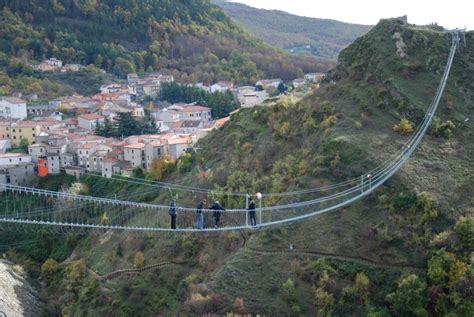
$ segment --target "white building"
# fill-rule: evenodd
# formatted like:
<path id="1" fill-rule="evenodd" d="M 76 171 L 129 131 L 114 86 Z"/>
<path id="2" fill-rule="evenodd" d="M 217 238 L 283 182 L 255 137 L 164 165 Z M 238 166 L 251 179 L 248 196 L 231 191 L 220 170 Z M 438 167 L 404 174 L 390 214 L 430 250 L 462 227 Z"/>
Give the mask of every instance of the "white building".
<path id="1" fill-rule="evenodd" d="M 215 92 L 225 92 L 234 89 L 234 84 L 230 81 L 219 81 L 211 86 L 210 87 L 210 92 L 214 93 Z"/>
<path id="2" fill-rule="evenodd" d="M 91 113 L 93 114 L 88 114 L 80 115 L 78 118 L 78 126 L 88 131 L 94 131 L 98 122 L 103 125 L 105 119 L 104 118 L 104 117 L 96 113 Z"/>
<path id="3" fill-rule="evenodd" d="M 186 150 L 192 146 L 192 139 L 188 136 L 189 137 L 181 136 L 177 136 L 175 135 L 168 138 L 167 137 L 168 149 L 168 154 L 175 159 L 179 158 L 182 154 L 184 154 Z"/>
<path id="4" fill-rule="evenodd" d="M 309 73 L 304 76 L 304 79 L 308 82 L 315 83 L 319 83 L 325 78 L 325 74 L 323 73 Z"/>
<path id="5" fill-rule="evenodd" d="M 23 120 L 27 118 L 27 111 L 26 102 L 21 99 L 14 97 L 0 97 L 0 117 L 11 119 L 16 119 Z"/>
<path id="6" fill-rule="evenodd" d="M 25 154 L 21 153 L 3 153 L 5 154 L 0 154 L 0 166 L 5 166 L 16 165 L 24 163 L 31 163 L 32 159 L 30 155 Z"/>
<path id="7" fill-rule="evenodd" d="M 264 79 L 259 81 L 254 85 L 256 86 L 260 86 L 267 90 L 268 89 L 277 89 L 280 84 L 280 83 L 284 82 L 280 79 Z"/>
<path id="8" fill-rule="evenodd" d="M 293 86 L 295 89 L 301 87 L 302 87 L 306 84 L 306 80 L 303 78 L 297 78 L 299 79 L 294 79 L 292 82 Z"/>
<path id="9" fill-rule="evenodd" d="M 175 104 L 168 108 L 168 111 L 173 110 L 177 112 L 180 116 L 180 121 L 212 121 L 211 108 L 198 105 L 194 104 L 196 103 L 190 104 L 179 103 Z"/>
<path id="10" fill-rule="evenodd" d="M 238 94 L 238 99 L 241 104 L 241 107 L 247 108 L 262 104 L 268 97 L 268 93 L 264 90 L 262 91 L 256 91 L 240 94 Z"/>
<path id="11" fill-rule="evenodd" d="M 21 163 L 16 165 L 0 166 L 0 183 L 4 184 L 21 185 L 25 185 L 29 184 L 33 180 L 34 180 L 36 176 L 33 163 Z"/>
<path id="12" fill-rule="evenodd" d="M 158 120 L 157 121 L 163 122 L 165 123 L 176 122 L 181 120 L 180 112 L 174 109 L 169 109 L 165 108 L 165 109 L 157 111 L 158 112 L 153 112 L 154 117 Z"/>
<path id="13" fill-rule="evenodd" d="M 130 163 L 133 169 L 138 167 L 146 169 L 148 167 L 146 166 L 145 143 L 141 143 L 128 144 L 130 145 L 123 146 L 124 160 Z"/>
<path id="14" fill-rule="evenodd" d="M 76 149 L 78 166 L 85 167 L 89 171 L 101 171 L 103 162 L 107 154 L 114 150 L 109 146 L 102 143 L 87 143 L 83 144 L 79 144 Z"/>
<path id="15" fill-rule="evenodd" d="M 61 68 L 63 64 L 62 61 L 55 58 L 51 58 L 45 62 L 47 63 L 47 64 L 51 66 Z"/>

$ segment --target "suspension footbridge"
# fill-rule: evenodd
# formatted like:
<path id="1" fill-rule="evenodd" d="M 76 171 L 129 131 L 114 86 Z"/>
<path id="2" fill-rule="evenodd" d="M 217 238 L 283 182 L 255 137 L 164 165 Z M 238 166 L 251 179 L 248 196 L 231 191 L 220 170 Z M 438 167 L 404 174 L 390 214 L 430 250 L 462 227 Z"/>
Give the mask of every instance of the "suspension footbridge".
<path id="1" fill-rule="evenodd" d="M 256 224 L 251 227 L 248 209 L 229 209 L 221 214 L 219 227 L 213 225 L 213 210 L 203 209 L 205 224 L 203 229 L 195 228 L 196 208 L 177 207 L 177 229 L 170 229 L 169 224 L 169 206 L 129 201 L 126 197 L 111 199 L 44 190 L 8 184 L 0 184 L 0 224 L 6 225 L 12 224 L 34 225 L 67 228 L 79 228 L 123 230 L 143 232 L 209 232 L 248 229 L 254 227 L 265 227 L 295 222 L 326 213 L 351 204 L 372 193 L 398 171 L 411 156 L 426 133 L 437 109 L 446 86 L 455 54 L 460 42 L 460 31 L 452 31 L 452 43 L 445 69 L 434 97 L 423 118 L 416 130 L 402 148 L 389 159 L 375 168 L 353 179 L 333 185 L 310 189 L 281 193 L 267 194 L 263 196 L 287 196 L 319 193 L 319 197 L 307 200 L 257 208 L 255 212 Z M 206 194 L 211 192 L 211 190 L 182 185 L 177 185 L 155 182 L 153 185 Z M 222 193 L 229 195 L 246 196 L 246 193 Z M 129 179 L 125 181 L 141 183 L 137 180 Z"/>

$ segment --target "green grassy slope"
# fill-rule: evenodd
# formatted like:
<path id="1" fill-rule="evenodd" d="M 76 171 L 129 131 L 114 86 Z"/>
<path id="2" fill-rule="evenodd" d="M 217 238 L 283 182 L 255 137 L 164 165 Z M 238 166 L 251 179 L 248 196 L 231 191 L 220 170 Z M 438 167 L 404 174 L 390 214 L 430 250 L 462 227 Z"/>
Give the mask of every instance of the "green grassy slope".
<path id="1" fill-rule="evenodd" d="M 228 15 L 234 19 L 245 29 L 273 46 L 297 53 L 302 53 L 330 59 L 336 59 L 340 51 L 355 40 L 358 37 L 366 33 L 372 27 L 370 26 L 346 23 L 333 20 L 304 17 L 290 14 L 282 11 L 258 9 L 243 4 L 219 0 L 212 1 L 220 6 Z"/>
<path id="2" fill-rule="evenodd" d="M 472 191 L 474 164 L 472 157 L 474 127 L 464 119 L 472 116 L 474 88 L 468 74 L 474 70 L 474 47 L 470 45 L 458 51 L 445 95 L 437 115 L 444 122 L 451 119 L 455 125 L 451 137 L 437 136 L 440 128 L 433 129 L 401 171 L 371 196 L 346 208 L 296 224 L 241 233 L 190 235 L 171 234 L 141 235 L 110 233 L 92 236 L 80 242 L 71 258 L 79 261 L 55 273 L 58 283 L 51 281 L 49 290 L 59 310 L 75 315 L 87 314 L 141 315 L 164 314 L 200 315 L 206 313 L 223 314 L 227 312 L 273 315 L 396 316 L 437 316 L 450 313 L 454 316 L 470 316 L 474 310 L 471 293 L 473 282 L 472 264 L 474 216 Z M 173 173 L 168 180 L 202 186 L 216 186 L 230 191 L 277 192 L 332 183 L 358 175 L 384 160 L 408 138 L 393 131 L 393 126 L 404 117 L 418 124 L 438 85 L 450 45 L 450 36 L 432 28 L 423 28 L 405 24 L 398 20 L 384 20 L 341 53 L 338 67 L 329 74 L 328 82 L 299 102 L 286 97 L 273 105 L 242 110 L 223 128 L 213 132 L 199 143 L 196 162 L 190 173 Z M 102 275 L 118 269 L 133 267 L 137 252 L 144 253 L 145 265 L 173 260 L 184 264 L 103 282 L 97 281 L 88 269 Z M 406 58 L 397 54 L 397 32 L 404 39 Z M 234 199 L 219 199 L 228 207 L 242 205 Z M 196 203 L 197 197 L 182 197 L 181 203 Z M 468 43 L 474 43 L 473 32 L 466 34 Z M 165 194 L 156 198 L 166 202 Z M 266 199 L 265 204 L 279 203 Z"/>

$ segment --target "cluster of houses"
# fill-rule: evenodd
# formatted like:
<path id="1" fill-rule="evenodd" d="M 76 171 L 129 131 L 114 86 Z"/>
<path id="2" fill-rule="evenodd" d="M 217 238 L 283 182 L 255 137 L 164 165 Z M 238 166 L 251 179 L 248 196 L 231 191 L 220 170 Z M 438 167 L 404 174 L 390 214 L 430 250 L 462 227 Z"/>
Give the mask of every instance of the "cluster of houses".
<path id="1" fill-rule="evenodd" d="M 162 110 L 155 110 L 151 113 L 156 119 L 160 133 L 152 135 L 137 135 L 122 139 L 106 138 L 94 134 L 97 123 L 105 122 L 105 118 L 112 118 L 120 111 L 130 111 L 135 118 L 143 115 L 143 109 L 139 105 L 135 108 L 109 105 L 98 109 L 94 99 L 89 100 L 94 106 L 81 107 L 77 109 L 87 109 L 92 112 L 77 115 L 75 118 L 64 119 L 62 113 L 52 110 L 40 110 L 36 107 L 34 116 L 25 119 L 24 114 L 27 103 L 15 99 L 15 103 L 8 103 L 12 114 L 21 113 L 0 120 L 0 183 L 18 184 L 26 184 L 35 178 L 65 172 L 78 177 L 89 172 L 99 173 L 106 177 L 111 177 L 115 174 L 129 175 L 137 168 L 149 170 L 153 161 L 161 158 L 166 155 L 176 159 L 210 131 L 223 125 L 229 118 L 213 120 L 210 108 L 196 104 L 176 104 Z M 10 148 L 27 147 L 27 153 L 11 153 Z M 76 96 L 83 106 L 88 104 L 83 97 Z M 72 107 L 70 97 L 67 101 L 68 107 Z"/>
<path id="2" fill-rule="evenodd" d="M 115 174 L 129 175 L 137 168 L 150 171 L 152 163 L 166 155 L 176 159 L 212 130 L 220 127 L 230 120 L 230 117 L 214 120 L 210 108 L 196 103 L 177 103 L 164 108 L 150 109 L 160 133 L 152 135 L 137 135 L 122 139 L 106 138 L 95 134 L 97 124 L 103 124 L 107 117 L 111 122 L 121 113 L 126 112 L 137 118 L 145 116 L 145 109 L 136 101 L 145 96 L 158 97 L 162 83 L 175 81 L 172 76 L 155 73 L 140 77 L 136 74 L 128 74 L 126 83 L 114 83 L 102 86 L 99 93 L 93 96 L 72 95 L 55 99 L 45 103 L 28 103 L 19 96 L 0 97 L 0 183 L 5 183 L 18 185 L 27 184 L 36 178 L 63 172 L 78 177 L 90 172 L 99 173 L 105 177 L 111 177 Z M 277 89 L 282 82 L 280 79 L 259 80 L 255 86 L 236 87 L 231 81 L 219 81 L 213 84 L 197 83 L 192 86 L 211 92 L 232 92 L 243 107 L 252 107 L 263 103 L 268 97 L 271 91 Z M 62 62 L 53 58 L 39 65 L 37 69 L 42 71 L 63 69 Z M 308 74 L 302 79 L 305 83 L 321 81 L 323 74 Z M 11 151 L 16 148 L 23 148 L 24 152 Z M 75 114 L 65 118 L 65 114 Z M 295 87 L 299 80 L 294 80 Z"/>
<path id="3" fill-rule="evenodd" d="M 84 66 L 80 64 L 64 64 L 64 66 L 62 61 L 55 58 L 50 58 L 50 59 L 42 61 L 40 64 L 36 65 L 32 65 L 33 69 L 37 71 L 44 72 L 54 72 L 58 71 L 63 72 L 77 72 L 84 68 Z"/>

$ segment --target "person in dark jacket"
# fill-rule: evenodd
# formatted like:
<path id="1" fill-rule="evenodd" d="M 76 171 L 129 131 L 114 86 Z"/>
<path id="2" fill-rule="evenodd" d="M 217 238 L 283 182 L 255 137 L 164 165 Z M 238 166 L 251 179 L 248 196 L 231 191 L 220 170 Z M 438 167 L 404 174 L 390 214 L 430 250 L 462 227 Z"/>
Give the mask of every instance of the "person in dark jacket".
<path id="1" fill-rule="evenodd" d="M 254 202 L 252 198 L 249 198 L 248 213 L 249 213 L 250 223 L 251 226 L 256 226 L 256 207 Z"/>
<path id="2" fill-rule="evenodd" d="M 221 215 L 225 210 L 220 204 L 219 201 L 215 201 L 215 202 L 211 208 L 209 209 L 213 210 L 213 215 L 215 222 L 215 228 L 217 228 L 218 227 Z"/>
<path id="3" fill-rule="evenodd" d="M 172 199 L 170 204 L 169 213 L 169 214 L 171 218 L 171 229 L 176 229 L 176 211 L 177 209 L 176 204 L 176 200 L 174 199 Z"/>
<path id="4" fill-rule="evenodd" d="M 199 229 L 203 229 L 204 227 L 204 219 L 203 210 L 206 203 L 206 199 L 203 199 L 198 205 L 196 211 L 196 228 Z"/>

